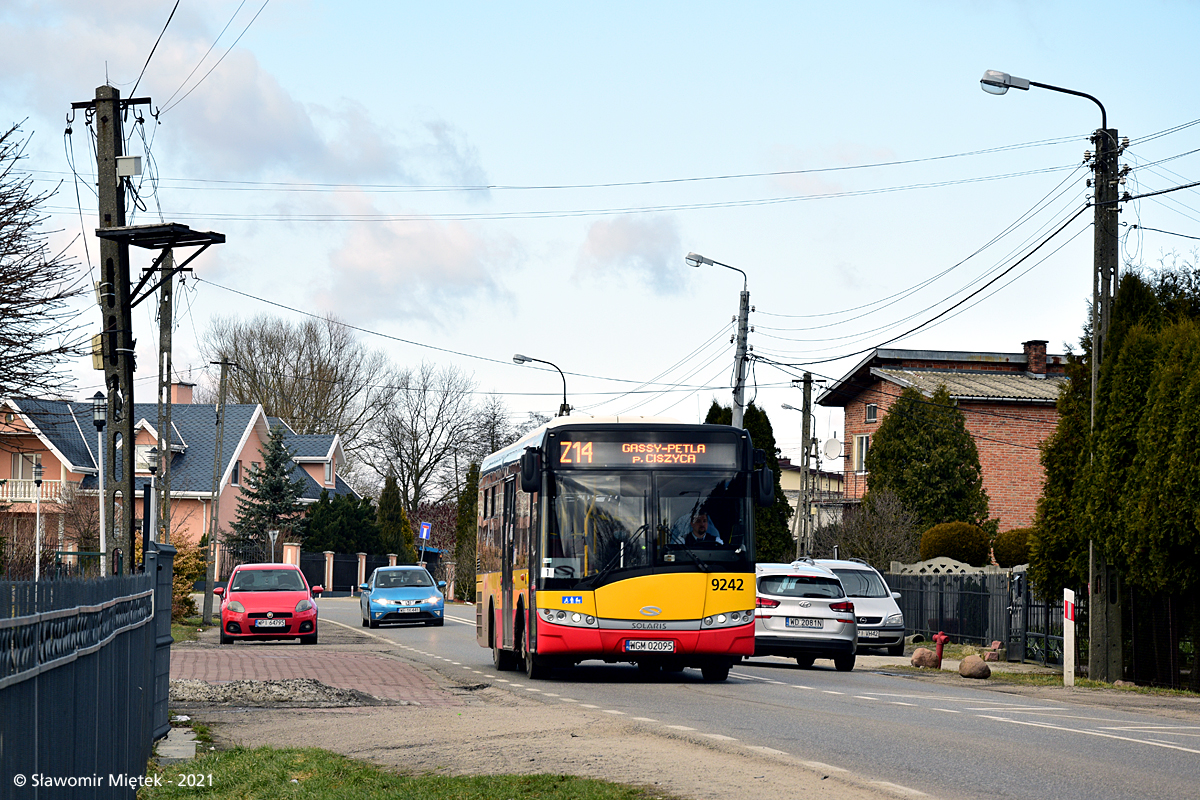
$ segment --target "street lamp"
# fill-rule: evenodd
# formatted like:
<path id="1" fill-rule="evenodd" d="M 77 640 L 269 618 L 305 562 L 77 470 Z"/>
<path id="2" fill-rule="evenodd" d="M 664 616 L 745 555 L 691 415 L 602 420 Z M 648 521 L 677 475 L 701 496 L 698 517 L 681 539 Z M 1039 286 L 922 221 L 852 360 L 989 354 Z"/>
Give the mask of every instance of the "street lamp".
<path id="1" fill-rule="evenodd" d="M 40 576 L 41 527 L 40 500 L 43 477 L 44 472 L 43 467 L 40 462 L 34 465 L 33 472 L 35 487 L 35 507 L 36 511 L 35 520 L 35 585 Z"/>
<path id="2" fill-rule="evenodd" d="M 1032 86 L 1088 99 L 1099 107 L 1102 118 L 1101 129 L 1097 130 L 1092 139 L 1096 147 L 1095 173 L 1096 195 L 1094 205 L 1094 260 L 1092 313 L 1091 414 L 1090 428 L 1095 429 L 1096 390 L 1103 346 L 1108 327 L 1112 293 L 1117 271 L 1119 234 L 1117 220 L 1117 157 L 1119 153 L 1117 142 L 1117 129 L 1107 129 L 1106 110 L 1101 102 L 1090 94 L 1016 77 L 996 70 L 986 70 L 981 81 L 981 88 L 988 93 L 1000 95 L 1006 93 L 1009 88 L 1027 90 Z"/>
<path id="3" fill-rule="evenodd" d="M 156 484 L 155 479 L 158 466 L 159 450 L 155 447 L 151 447 L 146 454 L 147 467 L 150 474 L 149 495 L 149 502 L 145 504 L 146 519 L 143 528 L 143 538 L 142 561 L 144 572 L 150 541 L 157 543 L 158 537 L 156 513 Z"/>
<path id="4" fill-rule="evenodd" d="M 98 390 L 92 399 L 93 423 L 97 431 L 98 441 L 97 457 L 98 473 L 99 531 L 100 569 L 100 577 L 106 577 L 107 571 L 106 524 L 105 515 L 105 484 L 104 463 L 105 459 L 103 447 L 104 443 L 103 431 L 106 424 L 107 405 L 105 395 Z"/>
<path id="5" fill-rule="evenodd" d="M 563 382 L 563 400 L 558 413 L 559 417 L 569 416 L 571 409 L 567 401 L 567 393 L 565 375 L 559 367 L 551 362 L 529 357 L 521 354 L 514 354 L 513 361 L 518 364 L 524 364 L 530 362 L 542 363 L 553 367 L 559 372 Z"/>
<path id="6" fill-rule="evenodd" d="M 738 428 L 743 428 L 745 370 L 747 346 L 749 303 L 748 280 L 745 272 L 733 266 L 714 260 L 690 251 L 684 259 L 688 265 L 697 268 L 703 265 L 712 265 L 721 266 L 740 273 L 743 277 L 743 288 L 740 298 L 735 357 L 736 380 L 733 393 L 732 425 Z"/>
<path id="7" fill-rule="evenodd" d="M 1111 307 L 1113 286 L 1117 277 L 1119 236 L 1118 227 L 1118 131 L 1107 127 L 1106 111 L 1098 99 L 1085 93 L 1015 77 L 999 71 L 987 70 L 981 80 L 982 89 L 993 94 L 1004 94 L 1008 88 L 1027 89 L 1032 86 L 1089 99 L 1101 109 L 1102 124 L 1092 137 L 1095 147 L 1094 251 L 1091 362 L 1090 429 L 1094 431 L 1097 387 Z M 1097 591 L 1096 587 L 1114 585 L 1116 571 L 1089 540 L 1089 585 L 1094 592 L 1089 607 L 1089 677 L 1103 681 L 1115 680 L 1123 674 L 1120 646 L 1119 621 L 1122 613 L 1118 593 Z"/>

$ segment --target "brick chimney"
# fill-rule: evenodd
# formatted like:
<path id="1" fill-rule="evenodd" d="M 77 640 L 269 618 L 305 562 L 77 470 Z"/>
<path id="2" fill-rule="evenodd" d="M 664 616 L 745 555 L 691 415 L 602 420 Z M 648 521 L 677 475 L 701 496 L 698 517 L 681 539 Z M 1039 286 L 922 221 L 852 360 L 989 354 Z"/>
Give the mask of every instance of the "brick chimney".
<path id="1" fill-rule="evenodd" d="M 193 404 L 193 391 L 195 384 L 183 382 L 177 382 L 171 384 L 171 404 Z"/>
<path id="2" fill-rule="evenodd" d="M 1027 373 L 1036 377 L 1044 377 L 1046 374 L 1046 340 L 1030 340 L 1023 343 L 1027 366 Z"/>

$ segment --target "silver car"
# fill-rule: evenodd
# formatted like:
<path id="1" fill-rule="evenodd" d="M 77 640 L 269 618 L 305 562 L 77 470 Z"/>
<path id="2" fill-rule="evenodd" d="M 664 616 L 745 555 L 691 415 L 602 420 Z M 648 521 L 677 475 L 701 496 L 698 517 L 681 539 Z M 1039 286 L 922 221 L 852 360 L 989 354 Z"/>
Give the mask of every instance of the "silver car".
<path id="1" fill-rule="evenodd" d="M 848 600 L 837 576 L 829 570 L 808 562 L 797 562 L 792 564 L 759 564 L 757 570 L 757 591 L 755 635 L 755 656 L 773 655 L 794 658 L 801 667 L 811 667 L 817 658 L 832 658 L 837 671 L 853 670 L 856 656 L 856 633 L 855 606 Z"/>
<path id="2" fill-rule="evenodd" d="M 889 656 L 900 656 L 904 653 L 905 623 L 903 615 L 896 601 L 900 598 L 899 592 L 892 592 L 879 572 L 865 562 L 857 559 L 845 560 L 817 559 L 815 563 L 831 571 L 839 577 L 848 597 L 853 601 L 856 611 L 858 644 L 859 648 L 884 648 Z"/>

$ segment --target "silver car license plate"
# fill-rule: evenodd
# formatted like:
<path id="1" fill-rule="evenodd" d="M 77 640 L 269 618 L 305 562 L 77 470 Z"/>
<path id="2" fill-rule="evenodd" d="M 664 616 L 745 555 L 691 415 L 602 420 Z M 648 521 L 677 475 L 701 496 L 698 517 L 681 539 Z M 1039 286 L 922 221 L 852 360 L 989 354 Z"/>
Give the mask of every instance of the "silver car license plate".
<path id="1" fill-rule="evenodd" d="M 260 619 L 255 622 L 255 628 L 281 628 L 286 627 L 286 620 L 282 619 Z"/>
<path id="2" fill-rule="evenodd" d="M 818 618 L 810 618 L 786 617 L 785 627 L 796 628 L 823 629 L 823 620 Z"/>
<path id="3" fill-rule="evenodd" d="M 862 630 L 858 633 L 864 638 L 878 638 L 879 632 L 876 630 Z"/>
<path id="4" fill-rule="evenodd" d="M 625 647 L 626 652 L 675 652 L 675 642 L 672 640 L 626 640 Z"/>

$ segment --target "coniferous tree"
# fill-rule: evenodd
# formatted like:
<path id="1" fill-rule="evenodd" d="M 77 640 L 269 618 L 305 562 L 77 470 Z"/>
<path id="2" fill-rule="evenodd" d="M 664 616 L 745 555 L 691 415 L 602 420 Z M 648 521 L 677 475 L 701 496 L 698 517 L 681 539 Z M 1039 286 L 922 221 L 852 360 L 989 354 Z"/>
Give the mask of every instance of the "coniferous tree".
<path id="1" fill-rule="evenodd" d="M 476 543 L 478 520 L 478 503 L 477 499 L 480 471 L 478 463 L 471 463 L 468 469 L 464 487 L 460 493 L 457 502 L 455 549 L 455 596 L 460 599 L 474 598 L 476 571 Z"/>
<path id="2" fill-rule="evenodd" d="M 339 495 L 331 499 L 327 491 L 323 491 L 318 502 L 311 507 L 307 518 L 306 549 L 312 552 L 332 551 L 336 553 L 354 553 L 363 552 L 374 555 L 381 555 L 385 550 L 381 543 L 376 520 L 376 510 L 370 498 L 358 498 L 348 495 Z"/>
<path id="3" fill-rule="evenodd" d="M 764 562 L 789 562 L 795 558 L 796 545 L 789 526 L 789 519 L 794 512 L 782 489 L 778 459 L 779 454 L 768 415 L 751 402 L 745 410 L 743 417 L 743 427 L 749 434 L 754 447 L 763 450 L 766 455 L 766 467 L 772 470 L 775 480 L 775 503 L 769 507 L 754 506 L 754 516 L 756 551 L 756 560 Z M 706 424 L 732 424 L 732 409 L 721 405 L 714 400 L 705 419 Z"/>
<path id="4" fill-rule="evenodd" d="M 394 472 L 389 471 L 379 501 L 377 517 L 378 530 L 383 548 L 388 553 L 397 553 L 399 563 L 415 563 L 415 556 L 412 549 L 412 533 L 403 506 L 403 502 L 399 489 L 397 479 Z"/>
<path id="5" fill-rule="evenodd" d="M 285 445 L 283 428 L 275 427 L 260 449 L 263 465 L 251 469 L 245 478 L 245 484 L 239 497 L 236 518 L 232 524 L 231 543 L 244 545 L 251 544 L 270 547 L 269 530 L 280 531 L 279 541 L 301 541 L 305 531 L 304 508 L 298 502 L 306 484 L 304 480 L 291 478 L 295 466 L 293 455 Z"/>
<path id="6" fill-rule="evenodd" d="M 916 515 L 923 530 L 945 522 L 966 522 L 980 527 L 994 535 L 998 522 L 988 519 L 988 497 L 982 485 L 982 471 L 976 446 L 962 415 L 943 384 L 928 399 L 912 388 L 905 389 L 887 412 L 871 442 L 866 461 L 870 492 L 886 490 L 895 494 L 902 504 Z"/>

